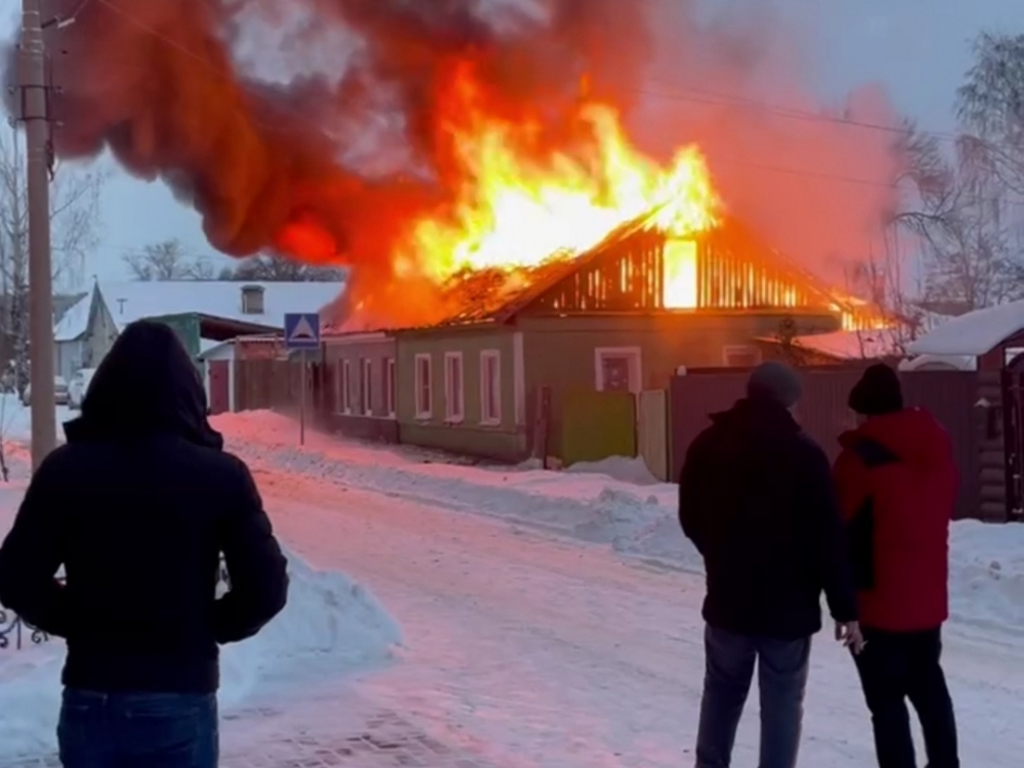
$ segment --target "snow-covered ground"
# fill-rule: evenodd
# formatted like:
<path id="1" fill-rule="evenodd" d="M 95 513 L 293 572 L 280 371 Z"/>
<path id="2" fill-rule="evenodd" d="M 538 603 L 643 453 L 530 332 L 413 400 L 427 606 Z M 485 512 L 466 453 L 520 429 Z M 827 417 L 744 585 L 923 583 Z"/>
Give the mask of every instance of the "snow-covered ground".
<path id="1" fill-rule="evenodd" d="M 429 452 L 347 443 L 311 433 L 300 450 L 296 425 L 280 416 L 259 413 L 218 418 L 231 448 L 250 462 L 279 535 L 290 550 L 296 582 L 289 611 L 258 640 L 225 656 L 225 765 L 260 765 L 299 760 L 341 765 L 365 768 L 403 764 L 379 750 L 354 757 L 351 745 L 389 724 L 439 748 L 420 765 L 501 768 L 661 768 L 690 764 L 703 673 L 701 561 L 678 530 L 674 486 L 654 483 L 634 461 L 618 460 L 563 473 L 466 465 Z M 951 580 L 953 618 L 946 631 L 946 663 L 958 710 L 965 765 L 1016 766 L 1024 746 L 1024 630 L 1024 527 L 963 523 L 953 526 Z M 852 768 L 874 764 L 869 722 L 850 659 L 823 633 L 814 647 L 802 766 Z M 26 729 L 39 735 L 38 750 L 52 725 L 57 689 L 51 660 L 59 647 L 0 653 L 0 746 Z M 756 763 L 757 707 L 753 699 L 740 731 L 735 764 Z M 0 509 L 14 510 L 20 490 L 0 488 Z M 30 722 L 7 721 L 11 711 Z M 400 628 L 401 641 L 386 664 Z"/>

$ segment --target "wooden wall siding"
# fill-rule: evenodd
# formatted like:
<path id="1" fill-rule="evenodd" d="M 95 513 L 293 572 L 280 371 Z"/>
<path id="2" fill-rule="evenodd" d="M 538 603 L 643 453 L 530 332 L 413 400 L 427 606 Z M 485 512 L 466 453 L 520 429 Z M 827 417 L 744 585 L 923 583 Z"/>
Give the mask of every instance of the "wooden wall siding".
<path id="1" fill-rule="evenodd" d="M 534 311 L 562 313 L 583 312 L 645 312 L 665 309 L 664 261 L 665 237 L 655 233 L 640 233 L 608 246 L 598 255 L 583 262 L 579 269 L 567 275 L 537 297 L 531 307 Z M 821 308 L 839 311 L 839 303 L 813 277 L 772 259 L 773 254 L 765 254 L 742 243 L 715 237 L 699 240 L 696 257 L 696 309 Z"/>
<path id="2" fill-rule="evenodd" d="M 625 239 L 607 247 L 598 258 L 589 259 L 577 270 L 568 275 L 538 297 L 533 306 L 536 310 L 554 312 L 652 311 L 663 308 L 663 255 L 664 237 L 658 234 L 645 233 Z"/>

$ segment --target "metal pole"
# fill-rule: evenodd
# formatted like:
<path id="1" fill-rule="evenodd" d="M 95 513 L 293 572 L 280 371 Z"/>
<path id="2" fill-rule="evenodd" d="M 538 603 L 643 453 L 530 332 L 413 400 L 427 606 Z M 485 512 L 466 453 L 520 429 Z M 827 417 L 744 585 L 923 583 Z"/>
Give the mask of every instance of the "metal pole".
<path id="1" fill-rule="evenodd" d="M 307 365 L 306 350 L 302 349 L 300 355 L 301 366 L 300 393 L 300 446 L 304 446 L 305 442 L 306 395 L 307 381 Z"/>
<path id="2" fill-rule="evenodd" d="M 55 374 L 49 197 L 50 147 L 50 128 L 48 112 L 48 85 L 40 0 L 23 0 L 23 12 L 19 85 L 21 90 L 21 119 L 25 124 L 26 136 L 29 262 L 29 321 L 32 440 L 31 448 L 33 469 L 37 468 L 56 445 L 56 426 L 54 380 Z"/>

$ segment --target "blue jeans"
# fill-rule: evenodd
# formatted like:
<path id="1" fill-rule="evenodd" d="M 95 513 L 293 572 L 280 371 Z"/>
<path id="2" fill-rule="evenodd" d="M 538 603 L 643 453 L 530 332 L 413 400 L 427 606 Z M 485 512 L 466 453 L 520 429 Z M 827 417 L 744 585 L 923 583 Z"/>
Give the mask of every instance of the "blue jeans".
<path id="1" fill-rule="evenodd" d="M 696 752 L 696 768 L 729 768 L 738 725 L 750 690 L 756 661 L 759 675 L 761 732 L 759 768 L 795 768 L 798 754 L 803 711 L 803 702 L 809 669 L 810 638 L 788 641 L 738 635 L 708 626 L 705 634 L 706 672 Z"/>
<path id="2" fill-rule="evenodd" d="M 58 728 L 60 758 L 64 768 L 216 768 L 219 754 L 218 714 L 215 694 L 171 694 L 125 693 L 111 694 L 65 689 Z"/>

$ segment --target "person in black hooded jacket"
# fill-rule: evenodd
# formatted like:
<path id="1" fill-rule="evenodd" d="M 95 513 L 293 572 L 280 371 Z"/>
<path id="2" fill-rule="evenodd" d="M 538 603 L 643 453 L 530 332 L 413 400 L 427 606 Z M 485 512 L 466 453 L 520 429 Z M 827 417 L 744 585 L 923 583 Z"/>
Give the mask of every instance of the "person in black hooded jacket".
<path id="1" fill-rule="evenodd" d="M 251 638 L 285 606 L 287 595 L 286 563 L 247 465 L 223 450 L 223 439 L 207 422 L 205 392 L 193 362 L 173 331 L 163 324 L 143 321 L 127 326 L 97 370 L 82 405 L 80 418 L 65 424 L 67 443 L 45 459 L 32 479 L 10 533 L 0 548 L 0 602 L 39 630 L 66 639 L 65 686 L 58 736 L 64 768 L 109 765 L 214 767 L 219 759 L 216 693 L 219 684 L 218 646 Z M 216 595 L 221 555 L 228 571 L 230 589 L 219 599 Z M 63 583 L 55 578 L 62 566 L 66 575 Z"/>

